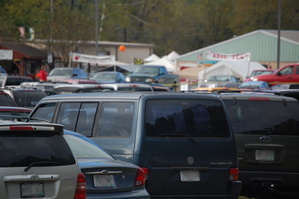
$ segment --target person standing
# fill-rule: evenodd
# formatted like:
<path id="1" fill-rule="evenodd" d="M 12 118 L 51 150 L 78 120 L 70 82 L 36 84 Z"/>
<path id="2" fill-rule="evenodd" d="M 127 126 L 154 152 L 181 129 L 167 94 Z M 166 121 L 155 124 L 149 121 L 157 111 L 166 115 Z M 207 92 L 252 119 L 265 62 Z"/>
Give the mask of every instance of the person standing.
<path id="1" fill-rule="evenodd" d="M 37 75 L 36 75 L 39 79 L 40 82 L 44 82 L 47 81 L 47 77 L 46 66 L 43 65 L 41 68 L 41 69 Z"/>

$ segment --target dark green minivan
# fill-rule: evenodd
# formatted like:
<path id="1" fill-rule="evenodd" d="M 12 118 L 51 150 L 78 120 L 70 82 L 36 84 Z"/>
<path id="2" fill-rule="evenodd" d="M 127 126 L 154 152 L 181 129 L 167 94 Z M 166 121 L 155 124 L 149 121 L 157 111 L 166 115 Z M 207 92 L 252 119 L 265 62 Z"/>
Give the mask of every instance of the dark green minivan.
<path id="1" fill-rule="evenodd" d="M 146 187 L 152 198 L 174 198 L 178 199 L 195 198 L 214 198 L 237 199 L 240 193 L 242 183 L 238 179 L 237 151 L 231 125 L 223 101 L 217 97 L 190 93 L 170 93 L 136 92 L 134 93 L 92 93 L 61 95 L 53 95 L 42 99 L 32 112 L 31 117 L 35 118 L 44 119 L 64 125 L 66 129 L 81 133 L 92 139 L 118 159 L 133 163 L 143 168 L 147 176 Z"/>

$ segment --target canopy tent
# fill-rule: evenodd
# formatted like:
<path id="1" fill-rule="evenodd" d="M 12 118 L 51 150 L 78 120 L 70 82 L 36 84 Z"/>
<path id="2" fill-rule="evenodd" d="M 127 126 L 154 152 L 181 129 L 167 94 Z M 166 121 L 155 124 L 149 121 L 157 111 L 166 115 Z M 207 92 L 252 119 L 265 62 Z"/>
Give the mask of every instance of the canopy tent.
<path id="1" fill-rule="evenodd" d="M 189 67 L 179 71 L 173 73 L 179 75 L 180 77 L 180 79 L 190 79 L 194 80 L 195 78 L 197 81 L 198 77 L 198 73 L 203 70 L 207 66 L 201 65 L 199 65 L 195 66 Z"/>
<path id="2" fill-rule="evenodd" d="M 168 72 L 175 72 L 176 70 L 176 65 L 169 60 L 168 59 L 166 56 L 162 57 L 161 59 L 154 61 L 143 64 L 146 65 L 161 65 L 165 66 Z"/>
<path id="3" fill-rule="evenodd" d="M 257 62 L 237 61 L 221 61 L 213 65 L 198 73 L 198 78 L 199 82 L 202 82 L 210 76 L 215 75 L 234 75 L 242 80 L 246 80 L 247 75 L 248 77 L 253 70 L 258 70 L 265 69 L 265 67 L 259 63 Z"/>
<path id="4" fill-rule="evenodd" d="M 155 54 L 153 54 L 143 60 L 145 62 L 150 62 L 155 61 L 160 59 L 160 57 L 159 57 Z"/>
<path id="5" fill-rule="evenodd" d="M 177 61 L 176 60 L 179 56 L 179 54 L 174 51 L 173 51 L 170 53 L 165 57 L 169 58 L 167 59 L 173 62 Z"/>

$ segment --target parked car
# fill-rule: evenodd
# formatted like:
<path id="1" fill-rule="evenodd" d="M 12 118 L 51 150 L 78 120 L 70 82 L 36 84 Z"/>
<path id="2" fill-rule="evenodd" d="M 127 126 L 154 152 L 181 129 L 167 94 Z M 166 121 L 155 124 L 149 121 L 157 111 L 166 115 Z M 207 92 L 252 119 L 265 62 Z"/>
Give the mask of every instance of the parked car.
<path id="1" fill-rule="evenodd" d="M 261 81 L 247 81 L 249 82 L 245 82 L 241 83 L 239 87 L 238 88 L 243 90 L 244 89 L 253 90 L 257 90 L 270 89 L 270 87 L 268 83 L 269 82 Z"/>
<path id="2" fill-rule="evenodd" d="M 213 76 L 209 76 L 205 81 L 204 79 L 204 83 L 199 86 L 202 87 L 209 87 L 213 88 L 218 87 L 223 87 L 238 88 L 238 87 L 242 82 L 239 78 L 233 75 L 211 75 Z"/>
<path id="3" fill-rule="evenodd" d="M 87 73 L 82 69 L 78 68 L 75 68 L 65 67 L 63 68 L 55 68 L 51 70 L 47 78 L 48 81 L 60 81 L 60 80 L 73 78 L 78 79 L 87 79 L 88 77 Z"/>
<path id="4" fill-rule="evenodd" d="M 43 98 L 31 113 L 30 117 L 43 119 L 64 125 L 66 129 L 80 133 L 88 137 L 105 149 L 117 159 L 137 165 L 143 169 L 147 175 L 146 188 L 152 198 L 223 198 L 238 199 L 242 183 L 238 179 L 237 152 L 233 133 L 226 110 L 222 101 L 219 97 L 189 93 L 161 92 L 102 92 L 100 93 L 86 93 L 63 95 L 54 95 Z"/>
<path id="5" fill-rule="evenodd" d="M 294 89 L 299 89 L 299 83 L 294 83 L 290 84 L 278 84 L 271 87 L 272 90 L 279 90 Z"/>
<path id="6" fill-rule="evenodd" d="M 263 70 L 253 70 L 250 75 L 245 81 L 244 79 L 244 83 L 246 81 L 252 81 L 255 76 L 269 74 L 273 73 L 275 70 L 271 69 L 265 69 Z"/>
<path id="7" fill-rule="evenodd" d="M 271 87 L 272 86 L 279 84 L 286 83 L 299 83 L 299 64 L 291 64 L 283 67 L 270 74 L 266 75 L 259 75 L 254 77 L 253 80 L 254 81 L 267 81 Z"/>
<path id="8" fill-rule="evenodd" d="M 64 136 L 79 163 L 82 173 L 85 175 L 86 179 L 87 198 L 108 199 L 130 199 L 134 198 L 143 199 L 149 199 L 149 195 L 145 188 L 145 175 L 143 170 L 137 166 L 123 161 L 117 160 L 98 145 L 88 138 L 81 134 L 65 130 L 64 132 Z"/>
<path id="9" fill-rule="evenodd" d="M 299 198 L 299 161 L 297 161 L 299 154 L 299 105 L 297 100 L 293 98 L 266 94 L 253 94 L 223 94 L 221 97 L 227 108 L 233 127 L 237 145 L 240 175 L 240 179 L 243 183 L 242 190 L 243 196 L 259 198 L 260 195 L 282 198 Z"/>
<path id="10" fill-rule="evenodd" d="M 17 119 L 18 118 L 25 120 L 24 118 L 28 117 L 30 113 L 32 110 L 27 108 L 12 106 L 0 106 L 0 119 L 11 118 L 13 117 Z"/>
<path id="11" fill-rule="evenodd" d="M 17 106 L 29 108 L 33 108 L 42 98 L 48 96 L 46 92 L 42 90 L 38 89 L 33 89 L 15 88 L 2 88 L 0 90 L 10 95 L 13 99 L 16 102 Z"/>
<path id="12" fill-rule="evenodd" d="M 6 121 L 0 121 L 0 150 L 1 154 L 0 159 L 0 199 L 23 198 L 50 198 L 63 199 L 86 198 L 86 185 L 85 176 L 82 174 L 78 164 L 72 152 L 63 135 L 63 126 L 55 124 L 43 123 L 30 123 Z"/>
<path id="13" fill-rule="evenodd" d="M 0 106 L 18 106 L 16 102 L 14 100 L 9 94 L 5 92 L 0 89 Z"/>
<path id="14" fill-rule="evenodd" d="M 91 79 L 97 81 L 99 83 L 119 83 L 126 82 L 125 80 L 125 76 L 120 72 L 110 71 L 107 71 L 103 72 L 99 72 L 95 73 Z"/>
<path id="15" fill-rule="evenodd" d="M 282 90 L 284 89 L 280 90 L 279 89 L 277 90 L 264 90 L 262 91 L 263 93 L 272 94 L 280 96 L 285 96 L 292 97 L 298 100 L 299 102 L 299 89 L 286 89 Z"/>

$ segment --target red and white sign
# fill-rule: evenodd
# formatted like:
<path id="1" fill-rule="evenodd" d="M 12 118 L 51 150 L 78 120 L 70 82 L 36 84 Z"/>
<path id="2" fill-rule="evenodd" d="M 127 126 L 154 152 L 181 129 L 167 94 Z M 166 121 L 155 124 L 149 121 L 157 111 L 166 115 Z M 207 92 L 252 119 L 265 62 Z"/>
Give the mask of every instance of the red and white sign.
<path id="1" fill-rule="evenodd" d="M 102 65 L 110 65 L 115 63 L 115 56 L 100 56 L 90 55 L 75 53 L 71 53 L 71 58 L 72 62 L 89 63 L 93 65 L 97 65 L 95 64 Z"/>
<path id="2" fill-rule="evenodd" d="M 239 54 L 231 54 L 217 53 L 209 51 L 207 52 L 206 53 L 206 59 L 209 60 L 219 60 L 236 61 L 250 61 L 250 53 L 248 52 L 249 53 Z"/>

